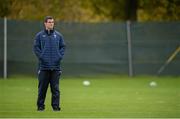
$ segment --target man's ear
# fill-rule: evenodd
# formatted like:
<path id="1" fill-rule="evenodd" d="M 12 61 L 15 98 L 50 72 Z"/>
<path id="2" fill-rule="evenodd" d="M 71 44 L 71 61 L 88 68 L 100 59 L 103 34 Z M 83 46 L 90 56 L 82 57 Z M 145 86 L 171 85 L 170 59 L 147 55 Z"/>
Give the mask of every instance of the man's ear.
<path id="1" fill-rule="evenodd" d="M 46 22 L 44 22 L 44 26 L 46 26 Z"/>

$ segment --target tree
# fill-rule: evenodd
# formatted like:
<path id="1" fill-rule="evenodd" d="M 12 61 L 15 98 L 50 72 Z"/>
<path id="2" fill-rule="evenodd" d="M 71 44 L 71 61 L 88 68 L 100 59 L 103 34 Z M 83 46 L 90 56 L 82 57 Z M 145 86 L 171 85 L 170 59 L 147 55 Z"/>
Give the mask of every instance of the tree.
<path id="1" fill-rule="evenodd" d="M 137 16 L 138 4 L 138 0 L 127 0 L 126 5 L 126 12 L 127 10 L 126 16 L 127 14 L 126 20 L 135 21 L 137 20 Z"/>
<path id="2" fill-rule="evenodd" d="M 124 21 L 128 20 L 135 21 L 169 21 L 180 20 L 180 0 L 0 0 L 0 17 L 2 17 L 7 16 L 8 18 L 15 19 L 38 20 L 42 20 L 45 16 L 49 15 L 53 16 L 58 20 L 64 21 L 67 22 L 107 22 L 114 21 L 112 22 L 120 21 Z"/>
<path id="3" fill-rule="evenodd" d="M 10 7 L 12 3 L 12 0 L 0 0 L 0 17 L 4 17 L 9 15 L 11 11 L 10 12 Z"/>
<path id="4" fill-rule="evenodd" d="M 98 14 L 99 16 L 103 16 L 101 20 L 104 21 L 104 19 L 110 21 L 124 21 L 128 20 L 135 21 L 137 18 L 138 1 L 139 0 L 91 0 L 91 4 L 90 8 L 93 10 L 94 14 Z"/>
<path id="5" fill-rule="evenodd" d="M 138 18 L 138 21 L 175 21 L 180 20 L 180 0 L 150 0 L 152 1 L 144 0 L 139 0 Z"/>

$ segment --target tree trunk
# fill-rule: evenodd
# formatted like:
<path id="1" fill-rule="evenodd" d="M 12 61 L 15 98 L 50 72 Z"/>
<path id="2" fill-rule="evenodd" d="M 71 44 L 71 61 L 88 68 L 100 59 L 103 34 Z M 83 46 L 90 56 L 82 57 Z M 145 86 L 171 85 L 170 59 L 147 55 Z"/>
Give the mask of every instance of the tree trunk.
<path id="1" fill-rule="evenodd" d="M 138 0 L 127 0 L 126 5 L 126 16 L 127 14 L 126 20 L 135 21 L 137 20 L 137 14 L 138 4 Z"/>

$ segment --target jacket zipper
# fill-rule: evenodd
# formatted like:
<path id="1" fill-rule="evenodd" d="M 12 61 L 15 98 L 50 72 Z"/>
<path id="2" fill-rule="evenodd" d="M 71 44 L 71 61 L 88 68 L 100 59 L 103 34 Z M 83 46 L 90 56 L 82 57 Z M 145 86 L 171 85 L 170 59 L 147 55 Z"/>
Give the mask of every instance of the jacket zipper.
<path id="1" fill-rule="evenodd" d="M 51 36 L 49 36 L 50 40 L 50 64 L 51 68 L 49 69 L 53 70 L 52 65 L 52 41 Z"/>

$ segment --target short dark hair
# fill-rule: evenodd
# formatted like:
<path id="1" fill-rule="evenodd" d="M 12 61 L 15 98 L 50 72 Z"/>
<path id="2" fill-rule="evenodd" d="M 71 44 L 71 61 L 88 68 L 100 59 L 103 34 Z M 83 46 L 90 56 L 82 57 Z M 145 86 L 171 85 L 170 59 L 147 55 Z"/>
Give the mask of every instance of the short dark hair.
<path id="1" fill-rule="evenodd" d="M 46 16 L 44 20 L 44 22 L 47 22 L 49 18 L 50 19 L 55 19 L 51 16 Z"/>

